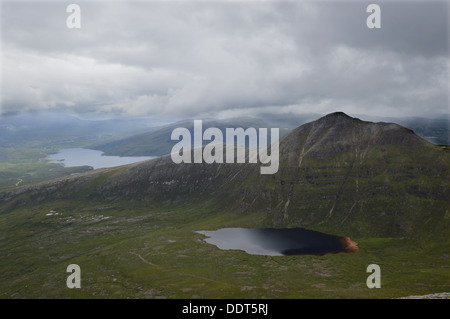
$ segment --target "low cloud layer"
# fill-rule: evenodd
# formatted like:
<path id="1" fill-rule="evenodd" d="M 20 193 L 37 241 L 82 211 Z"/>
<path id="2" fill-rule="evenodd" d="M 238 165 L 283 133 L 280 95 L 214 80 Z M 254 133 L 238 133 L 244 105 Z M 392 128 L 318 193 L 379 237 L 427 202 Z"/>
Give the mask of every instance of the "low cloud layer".
<path id="1" fill-rule="evenodd" d="M 111 114 L 119 116 L 159 116 L 182 117 L 251 115 L 260 112 L 285 113 L 326 113 L 338 110 L 350 113 L 386 116 L 430 116 L 449 112 L 449 2 L 380 2 L 382 29 L 368 29 L 366 23 L 368 2 L 322 2 L 255 1 L 245 2 L 149 1 L 77 2 L 81 8 L 81 29 L 66 28 L 66 2 L 24 2 L 2 1 L 2 85 L 1 100 L 3 113 L 40 109 L 62 109 L 81 114 Z"/>

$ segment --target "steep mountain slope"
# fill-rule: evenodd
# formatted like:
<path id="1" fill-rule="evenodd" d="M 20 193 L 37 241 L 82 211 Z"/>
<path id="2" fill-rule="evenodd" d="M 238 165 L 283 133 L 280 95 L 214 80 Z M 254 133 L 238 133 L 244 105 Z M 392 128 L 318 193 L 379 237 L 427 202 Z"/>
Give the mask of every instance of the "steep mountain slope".
<path id="1" fill-rule="evenodd" d="M 283 140 L 280 147 L 281 161 L 279 174 L 273 176 L 274 182 L 269 191 L 269 198 L 277 198 L 277 206 L 272 205 L 273 220 L 277 223 L 285 224 L 321 225 L 335 229 L 349 229 L 360 234 L 409 236 L 424 229 L 424 225 L 440 228 L 444 224 L 448 224 L 448 220 L 445 216 L 448 206 L 449 190 L 448 186 L 449 158 L 448 151 L 425 141 L 408 129 L 392 123 L 373 123 L 351 118 L 342 113 L 334 113 L 296 129 Z"/>
<path id="2" fill-rule="evenodd" d="M 409 130 L 396 124 L 366 122 L 337 112 L 301 126 L 282 138 L 280 142 L 280 170 L 274 175 L 260 175 L 260 164 L 174 164 L 169 156 L 127 166 L 100 170 L 52 181 L 6 193 L 0 193 L 0 212 L 12 212 L 16 206 L 35 205 L 63 200 L 75 200 L 79 203 L 106 202 L 110 205 L 123 201 L 148 207 L 182 207 L 189 204 L 201 204 L 215 210 L 248 213 L 257 212 L 264 216 L 267 225 L 279 227 L 284 226 L 296 226 L 360 236 L 418 236 L 422 239 L 429 239 L 430 234 L 448 236 L 448 212 L 450 156 L 447 150 L 436 146 L 422 139 Z"/>

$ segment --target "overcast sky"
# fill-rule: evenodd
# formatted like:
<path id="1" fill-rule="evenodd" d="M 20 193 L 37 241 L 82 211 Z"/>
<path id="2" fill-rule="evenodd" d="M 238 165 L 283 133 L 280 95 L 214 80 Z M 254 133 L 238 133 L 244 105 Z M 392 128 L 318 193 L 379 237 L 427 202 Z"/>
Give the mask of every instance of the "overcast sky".
<path id="1" fill-rule="evenodd" d="M 1 19 L 2 42 L 2 80 L 1 103 L 3 113 L 40 109 L 64 109 L 81 115 L 154 116 L 181 118 L 248 116 L 260 113 L 328 113 L 336 111 L 381 116 L 428 116 L 449 112 L 449 2 L 335 1 L 292 2 L 286 1 L 80 1 L 2 1 Z M 368 29 L 366 8 L 369 3 L 378 3 L 381 8 L 381 29 Z M 81 29 L 68 29 L 66 8 L 72 2 L 81 6 Z"/>

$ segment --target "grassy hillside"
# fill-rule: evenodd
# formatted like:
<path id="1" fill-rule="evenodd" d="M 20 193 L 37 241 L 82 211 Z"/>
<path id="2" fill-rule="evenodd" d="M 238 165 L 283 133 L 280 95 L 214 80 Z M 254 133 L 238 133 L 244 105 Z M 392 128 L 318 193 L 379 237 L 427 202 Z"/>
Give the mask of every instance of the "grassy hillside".
<path id="1" fill-rule="evenodd" d="M 448 150 L 426 142 L 409 130 L 396 124 L 363 122 L 340 113 L 336 113 L 298 127 L 280 141 L 280 170 L 275 175 L 261 175 L 257 164 L 174 164 L 168 156 L 130 165 L 94 171 L 0 193 L 0 228 L 2 236 L 0 297 L 44 297 L 231 298 L 389 298 L 449 291 L 450 280 L 449 259 L 449 173 L 450 160 Z M 274 257 L 249 255 L 241 251 L 225 251 L 204 242 L 196 230 L 211 230 L 223 227 L 295 227 L 304 227 L 342 236 L 350 236 L 360 247 L 359 253 L 318 256 L 290 256 Z M 65 285 L 65 267 L 73 262 L 82 268 L 82 290 L 68 290 Z M 382 289 L 368 289 L 366 285 L 366 267 L 373 263 L 380 265 L 382 273 Z"/>

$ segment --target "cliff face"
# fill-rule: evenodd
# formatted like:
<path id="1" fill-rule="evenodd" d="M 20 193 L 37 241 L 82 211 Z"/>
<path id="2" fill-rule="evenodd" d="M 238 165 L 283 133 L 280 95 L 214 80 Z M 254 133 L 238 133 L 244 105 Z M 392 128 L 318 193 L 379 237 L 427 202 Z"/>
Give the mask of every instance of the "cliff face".
<path id="1" fill-rule="evenodd" d="M 443 231 L 448 223 L 445 213 L 448 205 L 449 185 L 448 173 L 450 164 L 448 152 L 421 139 L 410 130 L 392 123 L 375 123 L 362 121 L 337 112 L 301 126 L 280 140 L 280 167 L 278 173 L 271 175 L 260 175 L 260 164 L 174 164 L 169 155 L 148 161 L 117 168 L 105 169 L 53 181 L 7 193 L 0 193 L 0 211 L 12 211 L 16 205 L 32 205 L 63 199 L 67 200 L 76 199 L 87 203 L 91 200 L 113 202 L 124 201 L 157 206 L 163 204 L 172 207 L 182 207 L 188 203 L 207 203 L 211 209 L 245 213 L 256 212 L 263 214 L 268 224 L 275 227 L 294 226 L 362 235 L 411 236 L 428 229 Z"/>

